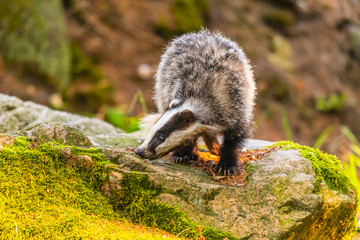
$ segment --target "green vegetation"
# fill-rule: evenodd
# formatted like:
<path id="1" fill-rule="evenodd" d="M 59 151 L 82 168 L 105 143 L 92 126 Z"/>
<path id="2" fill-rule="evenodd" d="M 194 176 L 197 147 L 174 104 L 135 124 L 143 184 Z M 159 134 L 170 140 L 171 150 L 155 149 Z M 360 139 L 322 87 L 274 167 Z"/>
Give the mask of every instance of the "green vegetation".
<path id="1" fill-rule="evenodd" d="M 324 142 L 330 135 L 334 130 L 334 127 L 332 126 L 327 127 L 322 133 L 321 131 L 321 133 L 315 142 L 313 147 L 316 148 L 320 148 Z"/>
<path id="2" fill-rule="evenodd" d="M 332 112 L 341 112 L 343 109 L 346 98 L 347 97 L 343 94 L 332 93 L 328 98 L 322 97 L 317 99 L 316 102 L 316 108 L 318 111 L 327 113 Z"/>
<path id="3" fill-rule="evenodd" d="M 278 34 L 274 34 L 270 39 L 270 43 L 269 48 L 271 52 L 266 55 L 266 58 L 272 63 L 290 73 L 293 71 L 293 64 L 292 60 L 293 52 L 292 45 L 290 41 L 284 37 Z M 274 86 L 276 87 L 274 96 L 281 100 L 281 97 L 288 97 L 291 90 L 289 87 L 285 78 L 277 73 L 273 72 L 275 73 L 269 75 L 271 82 L 268 83 L 271 88 Z M 272 85 L 273 80 L 275 85 Z"/>
<path id="4" fill-rule="evenodd" d="M 139 130 L 139 118 L 137 117 L 131 117 L 129 116 L 125 113 L 115 108 L 109 108 L 107 111 L 106 116 L 106 120 L 115 126 L 120 128 L 126 132 L 130 133 Z"/>
<path id="5" fill-rule="evenodd" d="M 72 65 L 71 72 L 72 78 L 81 77 L 87 77 L 90 81 L 97 82 L 102 79 L 104 78 L 104 77 L 100 70 L 98 70 L 96 66 L 85 56 L 81 48 L 78 44 L 74 43 L 71 44 L 72 60 Z"/>
<path id="6" fill-rule="evenodd" d="M 207 0 L 176 0 L 173 5 L 171 9 L 175 19 L 175 23 L 177 28 L 177 32 L 182 33 L 199 30 L 204 24 L 207 17 L 208 11 L 208 5 Z"/>
<path id="7" fill-rule="evenodd" d="M 166 39 L 171 39 L 176 33 L 170 27 L 168 23 L 168 22 L 167 18 L 161 16 L 157 23 L 155 27 L 155 32 L 159 35 Z"/>
<path id="8" fill-rule="evenodd" d="M 350 129 L 343 125 L 340 129 L 343 134 L 351 141 L 351 147 L 350 145 L 351 152 L 348 156 L 347 159 L 342 159 L 342 163 L 344 167 L 344 171 L 345 175 L 349 178 L 350 182 L 355 189 L 358 193 L 360 192 L 360 183 L 357 172 L 357 169 L 360 168 L 360 144 L 356 137 L 351 131 Z M 334 126 L 327 127 L 320 135 L 314 144 L 314 148 L 320 148 L 323 143 L 329 136 L 334 130 Z M 360 200 L 360 195 L 358 194 L 357 196 L 358 200 Z"/>
<path id="9" fill-rule="evenodd" d="M 137 173 L 129 173 L 124 175 L 121 185 L 122 187 L 119 193 L 113 197 L 112 202 L 117 210 L 124 216 L 134 222 L 161 229 L 177 235 L 177 236 L 196 239 L 202 236 L 199 233 L 199 227 L 202 229 L 201 234 L 207 239 L 236 239 L 229 234 L 216 230 L 210 227 L 202 227 L 193 221 L 183 212 L 176 208 L 163 203 L 159 203 L 154 199 L 162 192 L 161 187 L 157 188 L 151 185 L 148 179 L 148 176 Z"/>
<path id="10" fill-rule="evenodd" d="M 196 31 L 200 30 L 202 26 L 204 26 L 207 20 L 209 8 L 207 0 L 175 0 L 170 9 L 174 19 L 174 24 L 169 24 L 169 20 L 163 17 L 160 18 L 156 26 L 156 32 L 160 35 L 167 39 L 171 38 L 175 35 L 179 35 L 187 32 Z"/>
<path id="11" fill-rule="evenodd" d="M 293 25 L 294 24 L 293 20 L 290 15 L 290 14 L 286 12 L 281 10 L 277 10 L 269 13 L 264 16 L 263 19 L 266 25 L 267 25 L 278 31 L 283 32 L 287 31 L 289 27 Z"/>
<path id="12" fill-rule="evenodd" d="M 99 190 L 102 183 L 108 177 L 103 166 L 108 163 L 98 149 L 84 149 L 71 147 L 71 153 L 76 156 L 85 154 L 91 157 L 92 161 L 90 170 L 80 165 L 69 167 L 61 151 L 65 146 L 50 143 L 44 143 L 34 144 L 26 137 L 18 137 L 15 141 L 14 145 L 2 147 L 0 153 L 0 239 L 28 239 L 32 238 L 53 239 L 61 237 L 68 238 L 93 238 L 142 239 L 162 239 L 160 234 L 156 234 L 118 220 L 119 216 L 113 209 L 109 201 Z"/>
<path id="13" fill-rule="evenodd" d="M 280 112 L 281 114 L 281 118 L 283 127 L 286 137 L 286 139 L 291 141 L 293 139 L 292 134 L 291 128 L 289 123 L 285 108 L 286 107 L 282 107 Z"/>
<path id="14" fill-rule="evenodd" d="M 266 78 L 266 83 L 267 81 L 269 87 L 262 92 L 269 98 L 273 98 L 279 101 L 287 101 L 290 97 L 290 90 L 289 92 L 290 87 L 289 86 L 284 79 L 272 73 L 269 73 Z"/>
<path id="15" fill-rule="evenodd" d="M 351 152 L 348 157 L 347 161 L 343 162 L 345 174 L 350 180 L 351 184 L 355 187 L 355 189 L 359 194 L 360 192 L 360 183 L 357 171 L 360 167 L 360 144 L 359 142 L 353 133 L 347 127 L 343 126 L 341 129 L 342 133 L 347 136 L 351 142 Z M 359 202 L 360 200 L 360 195 L 358 194 L 357 193 L 357 198 Z"/>
<path id="16" fill-rule="evenodd" d="M 348 158 L 348 162 L 345 162 L 343 163 L 344 167 L 345 175 L 349 178 L 352 185 L 353 185 L 359 194 L 360 190 L 360 182 L 357 173 L 357 168 L 360 168 L 360 148 L 358 145 L 352 144 L 351 147 L 352 153 L 350 154 Z M 357 197 L 358 201 L 360 200 L 360 196 L 358 194 Z"/>
<path id="17" fill-rule="evenodd" d="M 69 238 L 105 238 L 128 239 L 163 239 L 164 232 L 126 223 L 122 221 L 124 217 L 132 222 L 144 224 L 148 226 L 160 228 L 173 233 L 181 237 L 196 238 L 204 236 L 208 239 L 235 239 L 234 237 L 209 227 L 201 227 L 193 221 L 183 212 L 176 208 L 163 203 L 159 203 L 154 199 L 162 192 L 161 187 L 156 188 L 151 185 L 147 176 L 136 173 L 124 174 L 120 184 L 122 188 L 119 192 L 113 192 L 110 199 L 104 196 L 100 191 L 101 186 L 108 178 L 108 174 L 113 168 L 99 149 L 84 149 L 76 147 L 68 147 L 54 142 L 46 143 L 34 139 L 23 137 L 15 138 L 14 145 L 0 146 L 0 239 L 27 239 L 32 238 L 51 239 L 60 237 Z M 85 155 L 91 160 L 86 161 L 79 155 Z"/>
<path id="18" fill-rule="evenodd" d="M 95 65 L 83 52 L 80 46 L 75 43 L 71 43 L 71 50 L 72 55 L 71 62 L 71 83 L 67 89 L 63 94 L 66 102 L 68 102 L 68 110 L 73 111 L 78 111 L 80 110 L 86 113 L 93 113 L 98 112 L 101 107 L 112 104 L 113 103 L 114 87 L 110 82 Z"/>
<path id="19" fill-rule="evenodd" d="M 324 180 L 330 189 L 340 191 L 345 194 L 348 194 L 349 190 L 350 182 L 349 178 L 344 174 L 344 171 L 340 161 L 336 156 L 324 153 L 318 149 L 315 149 L 307 146 L 303 146 L 299 144 L 289 141 L 283 141 L 275 144 L 272 146 L 279 146 L 283 149 L 295 149 L 300 151 L 300 155 L 312 162 L 314 169 L 317 175 L 318 180 L 320 181 Z"/>
<path id="20" fill-rule="evenodd" d="M 137 102 L 139 102 L 142 108 L 142 112 L 145 116 L 148 113 L 147 108 L 145 100 L 142 91 L 139 89 L 133 97 L 127 112 L 126 114 L 125 111 L 115 108 L 109 108 L 106 113 L 106 120 L 115 126 L 120 128 L 129 133 L 134 132 L 139 130 L 139 124 L 140 118 L 135 116 L 135 117 L 130 116 L 133 111 L 134 113 L 134 109 Z"/>

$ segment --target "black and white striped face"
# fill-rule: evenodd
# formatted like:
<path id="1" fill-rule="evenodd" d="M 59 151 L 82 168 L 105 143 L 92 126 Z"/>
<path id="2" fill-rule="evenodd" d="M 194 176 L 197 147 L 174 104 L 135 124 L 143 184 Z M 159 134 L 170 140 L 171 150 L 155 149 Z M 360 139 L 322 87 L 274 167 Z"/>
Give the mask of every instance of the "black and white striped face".
<path id="1" fill-rule="evenodd" d="M 192 111 L 188 109 L 181 109 L 177 108 L 175 109 L 171 109 L 167 111 L 162 115 L 151 129 L 143 144 L 135 150 L 136 154 L 144 158 L 150 159 L 154 159 L 159 158 L 167 154 L 190 138 L 198 134 L 201 128 L 199 123 L 196 122 L 196 119 Z"/>

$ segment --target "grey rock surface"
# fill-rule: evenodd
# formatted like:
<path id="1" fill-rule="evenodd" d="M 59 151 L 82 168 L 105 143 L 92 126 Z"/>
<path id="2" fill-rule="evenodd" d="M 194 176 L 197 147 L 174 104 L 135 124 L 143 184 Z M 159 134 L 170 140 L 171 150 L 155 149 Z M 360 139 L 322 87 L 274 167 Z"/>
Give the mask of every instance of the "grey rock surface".
<path id="1" fill-rule="evenodd" d="M 217 184 L 212 182 L 210 177 L 203 171 L 190 166 L 174 164 L 165 158 L 149 162 L 139 158 L 126 150 L 117 148 L 104 148 L 103 152 L 107 157 L 120 166 L 122 173 L 136 171 L 148 175 L 152 183 L 156 186 L 162 186 L 164 192 L 158 197 L 158 201 L 178 206 L 194 220 L 201 223 L 232 234 L 240 239 L 340 239 L 351 231 L 351 217 L 356 213 L 356 195 L 351 189 L 348 195 L 330 189 L 324 182 L 318 182 L 315 178 L 315 174 L 311 162 L 300 156 L 298 150 L 275 151 L 264 156 L 261 160 L 253 163 L 248 173 L 246 186 L 238 187 L 231 187 Z M 341 218 L 342 223 L 338 224 Z"/>
<path id="2" fill-rule="evenodd" d="M 0 93 L 0 133 L 3 133 L 20 130 L 34 124 L 50 122 L 59 122 L 64 123 L 70 126 L 76 127 L 83 131 L 87 136 L 91 136 L 101 134 L 105 134 L 122 133 L 122 130 L 113 126 L 112 125 L 98 119 L 85 117 L 61 111 L 53 110 L 47 107 L 28 101 L 23 101 L 15 97 L 6 95 Z"/>
<path id="3" fill-rule="evenodd" d="M 110 125 L 99 120 L 91 119 L 53 110 L 30 102 L 24 102 L 19 99 L 0 94 L 0 132 L 9 132 L 32 137 L 36 136 L 46 141 L 55 140 L 65 144 L 86 147 L 94 146 L 102 149 L 103 154 L 118 167 L 111 174 L 120 175 L 134 171 L 147 175 L 154 186 L 161 186 L 163 191 L 156 200 L 178 207 L 185 212 L 194 220 L 204 225 L 211 226 L 219 230 L 227 232 L 240 239 L 339 239 L 350 236 L 354 228 L 353 222 L 356 211 L 356 195 L 350 188 L 348 195 L 330 189 L 325 182 L 317 179 L 312 163 L 300 155 L 297 150 L 279 150 L 268 153 L 260 160 L 252 163 L 247 172 L 247 184 L 237 187 L 232 187 L 218 184 L 213 182 L 211 177 L 202 170 L 186 165 L 174 164 L 165 158 L 152 161 L 139 158 L 130 149 L 135 148 L 141 144 L 141 137 L 134 134 L 125 134 Z M 248 140 L 247 149 L 267 148 L 272 142 L 257 140 Z M 110 189 L 121 188 L 113 181 Z M 43 123 L 52 120 L 58 123 Z"/>
<path id="4" fill-rule="evenodd" d="M 39 139 L 44 142 L 50 142 L 55 141 L 61 144 L 87 148 L 94 147 L 90 140 L 83 132 L 76 128 L 57 122 L 51 122 L 49 123 L 41 123 L 32 125 L 20 131 L 12 132 L 12 135 L 16 136 L 26 136 Z"/>

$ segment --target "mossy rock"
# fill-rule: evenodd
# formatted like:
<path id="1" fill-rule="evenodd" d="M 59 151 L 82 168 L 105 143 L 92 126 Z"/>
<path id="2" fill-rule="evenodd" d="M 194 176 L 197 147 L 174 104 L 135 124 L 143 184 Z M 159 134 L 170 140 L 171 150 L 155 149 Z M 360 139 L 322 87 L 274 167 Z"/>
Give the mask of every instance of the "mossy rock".
<path id="1" fill-rule="evenodd" d="M 93 146 L 91 142 L 87 136 L 80 130 L 71 126 L 55 122 L 50 123 L 42 123 L 33 125 L 28 127 L 23 130 L 19 131 L 17 134 L 25 136 L 34 137 L 39 139 L 44 142 L 52 142 L 54 141 L 61 144 L 65 145 L 69 145 L 79 147 L 84 147 L 88 148 Z"/>
<path id="2" fill-rule="evenodd" d="M 22 77 L 32 75 L 37 76 L 49 81 L 61 89 L 68 85 L 70 76 L 70 50 L 62 8 L 61 1 L 57 0 L 20 0 L 16 1 L 8 0 L 1 1 L 0 14 L 0 46 L 1 52 L 7 64 L 16 68 L 22 72 Z"/>
<path id="3" fill-rule="evenodd" d="M 125 217 L 133 222 L 163 229 L 181 236 L 188 237 L 194 239 L 205 235 L 209 239 L 236 239 L 228 234 L 204 225 L 199 231 L 199 224 L 190 219 L 185 212 L 164 203 L 159 203 L 154 199 L 163 191 L 158 187 L 154 187 L 150 182 L 147 175 L 135 173 L 117 173 L 118 166 L 108 161 L 99 149 L 84 149 L 60 144 L 53 142 L 44 142 L 40 138 L 14 137 L 2 135 L 0 139 L 0 186 L 1 194 L 0 213 L 2 217 L 0 221 L 0 236 L 7 239 L 12 238 L 54 238 L 61 236 L 68 238 L 105 238 L 128 239 L 160 239 L 159 236 L 170 235 L 157 230 L 148 230 L 142 226 L 143 236 L 137 236 L 127 225 L 123 219 Z M 111 194 L 109 199 L 99 190 Z M 118 229 L 114 230 L 117 225 Z"/>
<path id="4" fill-rule="evenodd" d="M 301 156 L 306 158 L 312 163 L 314 171 L 316 172 L 316 178 L 320 181 L 325 181 L 331 190 L 339 191 L 345 194 L 349 194 L 350 185 L 350 181 L 345 175 L 343 170 L 343 166 L 341 165 L 340 161 L 336 156 L 323 153 L 319 149 L 315 149 L 307 146 L 303 146 L 289 141 L 285 141 L 276 143 L 275 146 L 279 146 L 283 149 L 294 149 L 298 150 Z"/>
<path id="5" fill-rule="evenodd" d="M 288 142 L 278 144 L 275 149 L 247 167 L 247 185 L 238 187 L 232 187 L 214 183 L 211 177 L 201 170 L 190 166 L 171 163 L 167 158 L 150 161 L 140 158 L 134 154 L 133 149 L 141 143 L 141 138 L 135 134 L 127 134 L 109 131 L 85 133 L 98 149 L 84 149 L 73 146 L 65 146 L 60 143 L 74 144 L 61 134 L 54 134 L 54 128 L 66 129 L 65 125 L 55 123 L 35 125 L 35 129 L 41 129 L 36 137 L 30 134 L 25 138 L 14 139 L 3 135 L 0 139 L 0 161 L 5 161 L 0 174 L 5 180 L 0 181 L 6 194 L 0 202 L 0 210 L 7 214 L 5 227 L 9 233 L 14 227 L 15 217 L 12 213 L 24 205 L 22 195 L 28 188 L 18 188 L 28 182 L 41 185 L 38 192 L 30 191 L 32 198 L 36 196 L 35 203 L 47 204 L 56 196 L 63 196 L 62 193 L 45 187 L 57 178 L 61 181 L 63 174 L 57 175 L 68 168 L 78 174 L 76 180 L 87 186 L 104 200 L 96 200 L 106 204 L 104 209 L 100 206 L 81 199 L 73 205 L 68 205 L 91 215 L 104 215 L 108 221 L 107 212 L 140 224 L 160 228 L 180 236 L 194 239 L 204 236 L 209 239 L 350 239 L 356 228 L 356 195 L 344 174 L 338 158 L 323 153 L 318 150 Z M 56 221 L 52 228 L 42 223 L 30 229 L 35 235 L 24 235 L 24 237 L 39 235 L 48 237 L 48 228 L 56 234 L 63 225 L 63 221 L 78 222 L 85 214 L 77 218 L 64 219 L 54 212 Z M 22 228 L 28 234 L 27 222 L 42 222 L 42 219 L 29 220 L 28 216 L 49 216 L 39 212 L 38 204 L 21 215 Z M 17 111 L 17 104 L 23 104 L 20 100 L 13 99 L 1 108 L 12 114 Z M 263 148 L 273 144 L 268 142 L 248 141 L 248 149 Z M 83 188 L 77 185 L 72 185 L 65 180 L 64 190 Z M 72 223 L 69 228 L 71 232 L 83 232 Z M 49 172 L 55 176 L 45 177 L 49 173 L 46 165 L 58 173 Z M 60 205 L 52 205 L 50 209 L 63 209 Z M 40 137 L 48 133 L 53 134 L 49 139 Z M 39 180 L 31 177 L 40 171 Z M 15 186 L 9 185 L 22 180 L 26 181 Z M 13 205 L 12 209 L 4 208 L 9 202 Z M 23 173 L 23 178 L 17 175 L 17 171 Z M 14 195 L 17 201 L 7 198 Z M 117 211 L 110 212 L 109 205 Z M 20 170 L 23 161 L 25 170 Z M 67 179 L 74 179 L 67 174 Z M 100 195 L 100 188 L 105 193 Z M 36 161 L 32 160 L 32 156 L 36 157 Z M 30 127 L 27 131 L 34 131 Z M 80 236 L 70 234 L 66 236 Z"/>
<path id="6" fill-rule="evenodd" d="M 301 156 L 302 146 L 296 145 L 299 150 L 286 149 L 275 151 L 266 155 L 262 159 L 248 167 L 248 185 L 244 187 L 230 187 L 213 183 L 208 175 L 202 171 L 189 166 L 173 164 L 166 159 L 162 159 L 149 162 L 141 159 L 126 150 L 110 148 L 103 149 L 103 153 L 113 162 L 120 166 L 119 172 L 126 173 L 136 171 L 149 180 L 147 189 L 161 189 L 160 194 L 153 194 L 159 202 L 177 206 L 189 215 L 191 219 L 204 225 L 226 232 L 239 239 L 348 239 L 354 234 L 356 227 L 356 220 L 355 215 L 357 206 L 355 193 L 346 183 L 348 181 L 343 172 L 336 169 L 337 174 L 332 173 L 321 166 L 325 175 L 320 175 L 316 169 L 322 164 L 315 165 L 309 154 Z M 318 161 L 324 161 L 323 165 L 334 164 L 338 167 L 339 161 L 320 153 Z M 344 181 L 343 185 L 333 186 L 335 181 Z M 137 216 L 138 212 L 128 212 L 129 216 Z M 309 149 L 306 153 L 312 153 Z"/>
<path id="7" fill-rule="evenodd" d="M 89 239 L 154 239 L 164 239 L 164 235 L 171 239 L 176 238 L 165 232 L 135 225 L 125 222 L 120 214 L 114 211 L 110 200 L 99 190 L 108 177 L 105 166 L 110 164 L 98 149 L 82 149 L 74 147 L 66 147 L 60 144 L 48 143 L 23 137 L 14 138 L 10 136 L 1 136 L 0 142 L 0 239 L 54 239 L 63 238 L 78 239 L 82 238 Z M 82 164 L 80 156 L 85 156 L 92 161 L 88 164 Z"/>

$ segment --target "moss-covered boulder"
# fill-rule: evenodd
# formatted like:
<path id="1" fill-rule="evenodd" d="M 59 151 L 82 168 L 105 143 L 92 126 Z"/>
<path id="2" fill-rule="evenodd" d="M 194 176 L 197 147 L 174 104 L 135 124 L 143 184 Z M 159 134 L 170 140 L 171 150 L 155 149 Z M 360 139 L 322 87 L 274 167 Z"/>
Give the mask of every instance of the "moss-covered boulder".
<path id="1" fill-rule="evenodd" d="M 15 137 L 1 135 L 0 141 L 0 239 L 7 239 L 135 239 L 143 240 L 152 239 L 174 239 L 175 237 L 165 232 L 135 225 L 125 222 L 120 214 L 114 210 L 111 200 L 99 191 L 101 187 L 108 177 L 108 172 L 105 167 L 111 163 L 102 155 L 100 150 L 92 149 L 84 149 L 73 147 L 66 147 L 60 144 L 42 142 L 39 138 Z"/>
<path id="2" fill-rule="evenodd" d="M 24 76 L 30 74 L 43 77 L 57 86 L 62 89 L 69 83 L 70 73 L 70 65 L 71 57 L 64 16 L 60 0 L 19 0 L 15 1 L 9 0 L 5 0 L 0 2 L 0 49 L 3 56 L 8 64 L 16 67 L 24 73 Z"/>
<path id="3" fill-rule="evenodd" d="M 247 167 L 247 182 L 237 187 L 215 183 L 213 178 L 199 168 L 171 163 L 167 158 L 150 161 L 142 159 L 135 155 L 132 149 L 142 144 L 139 136 L 109 131 L 97 132 L 83 130 L 85 135 L 73 127 L 56 123 L 49 124 L 36 124 L 19 131 L 19 125 L 3 124 L 3 129 L 18 130 L 11 135 L 25 135 L 16 139 L 8 135 L 0 136 L 0 160 L 11 164 L 0 171 L 7 184 L 12 178 L 15 183 L 19 177 L 12 175 L 23 163 L 28 164 L 24 154 L 44 154 L 52 160 L 36 160 L 43 164 L 66 166 L 74 171 L 79 171 L 81 181 L 102 197 L 101 201 L 112 206 L 115 218 L 125 218 L 135 223 L 159 228 L 183 237 L 195 239 L 203 236 L 208 239 L 350 239 L 356 229 L 356 196 L 342 170 L 341 164 L 337 158 L 323 153 L 318 150 L 288 142 L 273 145 L 274 149 L 263 156 L 259 161 L 253 162 Z M 57 134 L 56 129 L 62 129 L 66 132 L 89 138 L 91 142 L 98 149 L 87 149 L 74 147 L 77 143 L 67 138 L 63 131 Z M 6 192 L 2 202 L 11 203 L 12 209 L 1 207 L 2 214 L 10 214 L 10 223 L 17 217 L 11 214 L 22 205 L 23 197 L 15 202 L 9 198 L 14 192 Z M 54 181 L 53 176 L 45 177 L 47 173 L 35 164 L 25 166 L 35 174 L 39 169 L 44 176 L 36 180 L 36 185 Z M 30 196 L 51 196 L 42 198 L 44 204 L 52 203 L 51 195 L 55 190 L 42 187 Z M 84 206 L 88 214 L 100 214 L 102 208 L 106 213 L 109 205 L 101 206 L 87 202 Z M 248 142 L 248 148 L 266 148 L 273 143 L 252 140 Z M 24 220 L 28 215 L 39 216 L 39 212 L 31 209 L 18 218 Z M 32 231 L 39 235 L 46 228 L 41 225 Z M 47 212 L 51 215 L 53 209 L 61 208 L 61 205 L 53 205 Z M 68 220 L 61 218 L 56 224 L 60 227 L 64 224 L 61 219 Z M 9 114 L 11 110 L 0 105 L 0 109 L 7 109 L 5 113 Z M 5 191 L 12 191 L 12 187 L 6 184 Z M 73 188 L 67 182 L 65 190 Z M 72 225 L 71 231 L 81 231 Z M 6 224 L 8 231 L 13 225 Z M 30 176 L 26 181 L 34 181 Z M 77 202 L 74 206 L 83 206 Z M 22 188 L 20 192 L 29 191 Z M 5 115 L 0 112 L 0 117 Z"/>
<path id="4" fill-rule="evenodd" d="M 41 140 L 43 142 L 56 142 L 65 145 L 69 145 L 79 147 L 94 147 L 88 137 L 79 130 L 71 126 L 56 122 L 52 122 L 50 123 L 42 123 L 33 125 L 28 127 L 23 130 L 12 133 L 15 134 L 31 137 Z"/>
<path id="5" fill-rule="evenodd" d="M 265 155 L 262 159 L 248 167 L 247 185 L 242 187 L 231 187 L 213 183 L 211 178 L 201 170 L 188 166 L 174 164 L 165 159 L 148 162 L 135 156 L 130 152 L 120 149 L 107 148 L 102 150 L 107 158 L 121 166 L 120 172 L 138 172 L 149 177 L 151 183 L 156 187 L 162 189 L 161 193 L 156 197 L 157 201 L 177 206 L 197 222 L 229 233 L 233 236 L 240 239 L 339 239 L 349 237 L 354 233 L 356 225 L 356 197 L 354 191 L 350 189 L 348 185 L 337 188 L 330 187 L 322 177 L 316 173 L 314 164 L 300 155 L 299 150 L 279 150 Z M 344 178 L 343 173 L 338 179 Z"/>

